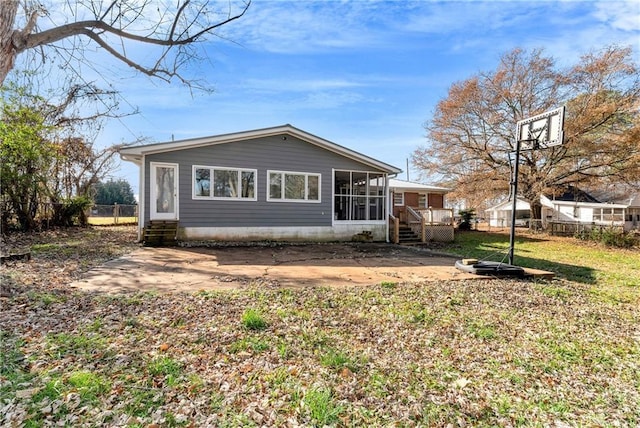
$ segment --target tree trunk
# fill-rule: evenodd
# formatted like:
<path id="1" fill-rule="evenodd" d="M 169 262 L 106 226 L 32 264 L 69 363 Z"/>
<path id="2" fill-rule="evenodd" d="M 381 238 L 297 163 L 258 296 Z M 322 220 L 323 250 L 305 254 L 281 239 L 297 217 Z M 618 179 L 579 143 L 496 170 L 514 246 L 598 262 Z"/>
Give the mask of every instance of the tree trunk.
<path id="1" fill-rule="evenodd" d="M 530 228 L 535 228 L 537 223 L 540 223 L 535 220 L 542 220 L 542 205 L 539 199 L 540 198 L 531 200 L 530 205 Z"/>
<path id="2" fill-rule="evenodd" d="M 0 0 L 0 85 L 2 85 L 8 73 L 13 67 L 17 53 L 13 41 L 14 27 L 13 29 L 18 8 L 18 0 Z"/>

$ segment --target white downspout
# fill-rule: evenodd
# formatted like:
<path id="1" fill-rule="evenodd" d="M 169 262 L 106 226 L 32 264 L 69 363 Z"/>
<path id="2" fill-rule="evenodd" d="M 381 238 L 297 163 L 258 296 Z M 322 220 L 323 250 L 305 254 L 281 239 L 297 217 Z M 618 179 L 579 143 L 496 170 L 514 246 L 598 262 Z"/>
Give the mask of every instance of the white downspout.
<path id="1" fill-rule="evenodd" d="M 143 153 L 142 160 L 140 166 L 139 185 L 139 189 L 138 222 L 138 242 L 142 241 L 142 232 L 144 223 L 145 203 L 145 193 L 146 195 L 145 186 L 145 182 L 144 178 L 145 174 L 145 156 Z"/>
<path id="2" fill-rule="evenodd" d="M 386 207 L 387 211 L 385 217 L 385 233 L 386 237 L 385 238 L 387 243 L 391 242 L 390 241 L 389 224 L 389 216 L 392 211 L 392 202 L 390 193 L 389 182 L 391 178 L 397 177 L 397 173 L 392 176 L 387 174 L 385 182 L 385 193 L 387 201 Z"/>

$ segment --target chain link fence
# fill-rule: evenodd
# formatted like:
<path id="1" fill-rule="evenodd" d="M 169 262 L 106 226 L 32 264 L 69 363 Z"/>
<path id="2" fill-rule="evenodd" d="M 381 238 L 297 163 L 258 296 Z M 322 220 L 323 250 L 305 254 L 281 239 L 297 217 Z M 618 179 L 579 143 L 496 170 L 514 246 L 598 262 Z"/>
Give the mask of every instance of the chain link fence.
<path id="1" fill-rule="evenodd" d="M 38 230 L 61 226 L 88 225 L 113 225 L 134 224 L 138 223 L 138 205 L 95 205 L 88 209 L 79 209 L 70 214 L 68 204 L 62 203 L 38 203 L 29 205 L 25 203 L 21 210 L 30 216 L 30 227 Z M 20 214 L 15 212 L 11 204 L 5 200 L 0 200 L 1 225 L 0 232 L 6 232 L 12 230 L 21 230 Z"/>
<path id="2" fill-rule="evenodd" d="M 127 224 L 134 224 L 138 222 L 138 205 L 125 205 L 116 204 L 112 205 L 93 205 L 87 214 L 88 223 L 92 225 L 104 225 Z"/>

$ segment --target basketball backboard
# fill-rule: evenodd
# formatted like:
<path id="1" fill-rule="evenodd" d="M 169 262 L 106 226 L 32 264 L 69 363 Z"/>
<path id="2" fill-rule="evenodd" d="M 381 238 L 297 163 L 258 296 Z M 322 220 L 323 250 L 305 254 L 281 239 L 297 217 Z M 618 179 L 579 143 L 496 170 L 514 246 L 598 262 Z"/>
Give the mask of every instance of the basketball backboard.
<path id="1" fill-rule="evenodd" d="M 563 144 L 563 127 L 565 107 L 564 106 L 517 122 L 517 133 L 516 138 L 521 144 L 521 150 L 529 150 L 541 148 L 546 148 L 561 145 Z"/>

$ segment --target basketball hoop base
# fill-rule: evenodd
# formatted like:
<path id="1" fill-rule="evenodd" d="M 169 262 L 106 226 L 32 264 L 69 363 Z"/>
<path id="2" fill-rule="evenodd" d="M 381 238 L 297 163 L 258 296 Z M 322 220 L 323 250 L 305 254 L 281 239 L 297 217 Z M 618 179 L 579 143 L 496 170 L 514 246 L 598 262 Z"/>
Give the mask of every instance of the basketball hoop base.
<path id="1" fill-rule="evenodd" d="M 481 261 L 471 264 L 464 264 L 462 260 L 459 260 L 454 264 L 457 269 L 467 273 L 472 273 L 477 275 L 503 277 L 517 277 L 521 278 L 525 276 L 525 270 L 520 267 L 504 263 L 491 261 Z"/>

